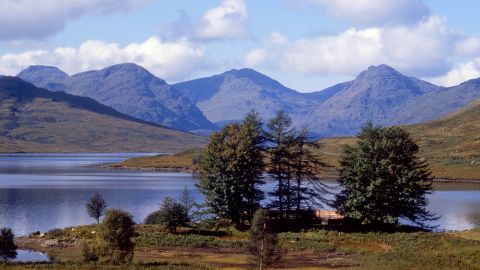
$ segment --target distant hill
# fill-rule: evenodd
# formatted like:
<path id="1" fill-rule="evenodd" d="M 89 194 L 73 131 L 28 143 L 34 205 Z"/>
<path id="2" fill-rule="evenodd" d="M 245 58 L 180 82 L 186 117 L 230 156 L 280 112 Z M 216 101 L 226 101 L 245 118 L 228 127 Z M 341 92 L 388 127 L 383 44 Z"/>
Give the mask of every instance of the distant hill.
<path id="1" fill-rule="evenodd" d="M 405 126 L 404 127 L 418 143 L 420 147 L 420 156 L 426 158 L 436 178 L 480 179 L 480 99 L 460 110 L 452 113 L 440 119 L 421 124 Z M 319 140 L 322 146 L 320 152 L 325 160 L 329 161 L 331 164 L 338 165 L 338 155 L 341 151 L 343 145 L 348 144 L 354 144 L 356 140 L 354 137 L 345 137 L 341 138 L 332 138 Z"/>
<path id="2" fill-rule="evenodd" d="M 40 66 L 32 66 L 20 72 L 17 76 L 40 87 L 55 91 L 60 90 L 76 95 L 90 97 L 99 102 L 131 116 L 181 130 L 189 130 L 206 129 L 211 130 L 216 128 L 202 113 L 195 105 L 176 91 L 164 81 L 156 77 L 145 69 L 135 64 L 119 64 L 100 70 L 89 71 L 70 76 L 56 67 Z"/>
<path id="3" fill-rule="evenodd" d="M 134 152 L 175 152 L 204 145 L 207 139 L 200 136 L 163 127 L 157 124 L 134 118 L 103 105 L 90 98 L 76 96 L 61 92 L 53 92 L 39 88 L 16 77 L 0 77 L 0 152 Z"/>
<path id="4" fill-rule="evenodd" d="M 438 118 L 463 107 L 474 100 L 480 98 L 480 79 L 470 81 L 455 87 L 448 88 L 437 86 L 413 77 L 406 76 L 386 65 L 370 66 L 352 81 L 337 84 L 324 90 L 311 93 L 300 93 L 281 84 L 277 81 L 251 69 L 232 70 L 215 76 L 193 80 L 186 82 L 175 84 L 174 87 L 196 104 L 211 121 L 220 124 L 234 120 L 239 120 L 251 109 L 257 110 L 264 120 L 268 120 L 279 110 L 283 110 L 291 116 L 297 126 L 308 125 L 314 134 L 326 137 L 352 135 L 356 133 L 363 124 L 369 120 L 382 125 L 414 124 Z"/>
<path id="5" fill-rule="evenodd" d="M 261 117 L 265 120 L 273 117 L 277 111 L 282 110 L 291 115 L 300 115 L 306 113 L 328 96 L 320 94 L 318 95 L 309 95 L 300 93 L 284 86 L 277 81 L 251 69 L 244 69 L 234 70 L 210 77 L 174 84 L 174 88 L 187 97 L 199 107 L 208 119 L 215 123 L 221 124 L 230 121 L 242 119 L 250 110 L 254 109 L 260 113 Z M 333 93 L 337 90 L 333 88 Z"/>
<path id="6" fill-rule="evenodd" d="M 389 119 L 400 111 L 409 102 L 429 93 L 439 92 L 442 88 L 415 78 L 405 76 L 387 65 L 381 65 L 379 66 L 373 66 L 362 72 L 352 81 L 344 85 L 344 88 L 317 106 L 307 115 L 302 118 L 302 123 L 310 125 L 313 130 L 325 136 L 332 136 L 351 135 L 358 131 L 363 124 L 367 121 L 372 121 L 375 123 L 385 125 L 391 125 L 392 123 Z M 404 124 L 409 123 L 404 119 L 400 119 L 400 123 Z M 437 117 L 441 115 L 442 111 L 438 111 Z M 420 122 L 425 119 L 419 119 Z"/>

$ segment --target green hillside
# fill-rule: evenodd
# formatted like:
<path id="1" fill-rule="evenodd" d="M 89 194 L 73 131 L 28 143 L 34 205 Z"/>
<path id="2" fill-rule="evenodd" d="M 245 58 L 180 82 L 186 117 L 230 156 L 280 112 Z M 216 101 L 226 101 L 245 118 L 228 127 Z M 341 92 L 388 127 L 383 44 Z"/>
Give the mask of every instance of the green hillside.
<path id="1" fill-rule="evenodd" d="M 176 152 L 201 146 L 206 143 L 206 138 L 196 135 L 167 128 L 128 116 L 101 104 L 91 99 L 67 94 L 63 92 L 52 92 L 44 89 L 38 88 L 15 77 L 1 77 L 0 82 L 0 152 L 160 152 Z"/>
<path id="2" fill-rule="evenodd" d="M 420 146 L 420 156 L 426 158 L 435 177 L 437 178 L 460 179 L 480 179 L 480 100 L 477 100 L 465 108 L 440 119 L 426 123 L 408 126 L 403 127 L 410 133 Z M 341 151 L 342 145 L 355 143 L 355 138 L 351 137 L 345 138 L 333 138 L 320 140 L 322 147 L 320 150 L 323 157 L 332 164 L 338 165 L 338 155 Z"/>

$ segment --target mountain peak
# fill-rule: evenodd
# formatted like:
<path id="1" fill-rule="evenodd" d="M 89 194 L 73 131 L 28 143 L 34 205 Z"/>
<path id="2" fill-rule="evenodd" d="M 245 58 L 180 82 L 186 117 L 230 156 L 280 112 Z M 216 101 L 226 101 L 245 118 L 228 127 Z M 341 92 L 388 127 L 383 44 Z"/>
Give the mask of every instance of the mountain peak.
<path id="1" fill-rule="evenodd" d="M 371 79 L 381 77 L 390 77 L 395 76 L 395 77 L 399 76 L 404 77 L 402 74 L 393 68 L 385 64 L 380 64 L 382 65 L 368 67 L 368 69 L 360 73 L 357 78 L 363 78 L 371 80 Z"/>
<path id="2" fill-rule="evenodd" d="M 44 81 L 48 80 L 49 81 L 59 81 L 68 78 L 69 76 L 68 74 L 58 68 L 53 66 L 39 65 L 30 65 L 29 67 L 21 71 L 17 76 L 23 79 L 29 80 Z"/>

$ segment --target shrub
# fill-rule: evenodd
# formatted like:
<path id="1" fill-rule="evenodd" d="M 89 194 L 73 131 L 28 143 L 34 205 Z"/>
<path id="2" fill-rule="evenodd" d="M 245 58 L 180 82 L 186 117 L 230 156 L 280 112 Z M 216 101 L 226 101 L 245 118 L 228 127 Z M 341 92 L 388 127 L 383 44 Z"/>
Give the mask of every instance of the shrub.
<path id="1" fill-rule="evenodd" d="M 171 198 L 167 197 L 162 203 L 160 210 L 154 212 L 148 215 L 144 222 L 144 223 L 149 224 L 158 224 L 162 225 L 167 229 L 172 232 L 176 232 L 176 228 L 180 226 L 185 226 L 189 221 L 188 213 L 185 206 Z"/>
<path id="2" fill-rule="evenodd" d="M 126 262 L 130 262 L 133 258 L 134 245 L 131 240 L 135 233 L 134 226 L 134 222 L 132 216 L 127 212 L 117 209 L 114 209 L 107 211 L 105 218 L 102 223 L 101 232 L 102 237 L 105 243 L 104 254 L 107 258 L 108 262 L 115 264 Z"/>

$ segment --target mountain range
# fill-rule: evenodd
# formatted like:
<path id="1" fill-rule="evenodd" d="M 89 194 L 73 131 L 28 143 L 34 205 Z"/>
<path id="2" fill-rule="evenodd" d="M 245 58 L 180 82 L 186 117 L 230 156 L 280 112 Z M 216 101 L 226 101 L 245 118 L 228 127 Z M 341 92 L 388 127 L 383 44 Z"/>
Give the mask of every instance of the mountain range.
<path id="1" fill-rule="evenodd" d="M 168 128 L 121 113 L 90 98 L 71 95 L 60 91 L 54 92 L 37 87 L 16 77 L 0 77 L 0 152 L 123 152 L 143 151 L 148 152 L 175 152 L 204 145 L 207 141 L 205 137 Z"/>
<path id="2" fill-rule="evenodd" d="M 76 95 L 90 97 L 101 103 L 111 107 L 123 113 L 148 121 L 153 122 L 169 127 L 181 130 L 214 129 L 215 127 L 202 113 L 195 105 L 182 95 L 178 93 L 168 84 L 163 80 L 158 78 L 145 69 L 135 64 L 119 64 L 100 70 L 84 72 L 70 76 L 56 67 L 42 66 L 31 66 L 19 73 L 17 77 L 41 87 L 55 91 L 62 91 Z"/>
<path id="3" fill-rule="evenodd" d="M 474 100 L 480 98 L 480 79 L 471 80 L 454 87 L 441 87 L 413 77 L 406 76 L 386 65 L 372 66 L 358 75 L 354 80 L 338 84 L 323 90 L 311 93 L 302 93 L 287 87 L 263 74 L 251 69 L 231 70 L 221 74 L 169 85 L 139 66 L 132 64 L 121 64 L 97 71 L 89 71 L 70 76 L 54 67 L 32 66 L 21 72 L 18 76 L 36 85 L 53 90 L 61 90 L 74 94 L 91 97 L 98 101 L 129 115 L 179 129 L 197 131 L 213 130 L 229 122 L 242 119 L 250 110 L 255 109 L 265 121 L 273 117 L 278 110 L 283 110 L 291 116 L 297 126 L 307 125 L 314 134 L 324 137 L 350 135 L 355 134 L 366 121 L 384 125 L 414 124 L 438 118 L 465 106 Z"/>

